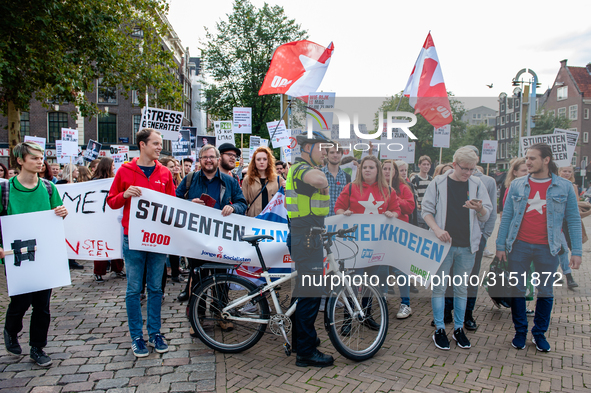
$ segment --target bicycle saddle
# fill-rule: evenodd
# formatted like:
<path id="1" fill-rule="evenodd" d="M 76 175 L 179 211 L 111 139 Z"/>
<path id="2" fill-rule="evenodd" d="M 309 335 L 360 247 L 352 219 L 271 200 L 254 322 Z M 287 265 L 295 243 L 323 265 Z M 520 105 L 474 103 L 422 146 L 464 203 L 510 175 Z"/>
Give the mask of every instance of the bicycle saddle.
<path id="1" fill-rule="evenodd" d="M 257 242 L 261 240 L 265 240 L 269 239 L 273 241 L 274 237 L 269 235 L 251 235 L 249 236 L 242 236 L 241 240 L 248 242 L 252 245 L 254 246 Z"/>

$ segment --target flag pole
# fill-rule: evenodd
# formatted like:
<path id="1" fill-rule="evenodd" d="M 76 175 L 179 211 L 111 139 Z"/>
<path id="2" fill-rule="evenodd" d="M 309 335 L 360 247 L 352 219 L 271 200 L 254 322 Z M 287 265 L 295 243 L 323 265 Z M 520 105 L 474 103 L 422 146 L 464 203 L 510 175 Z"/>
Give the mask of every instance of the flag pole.
<path id="1" fill-rule="evenodd" d="M 442 161 L 442 147 L 440 147 L 439 162 L 441 165 Z"/>
<path id="2" fill-rule="evenodd" d="M 486 175 L 488 176 L 489 175 L 489 171 L 490 163 L 487 163 L 487 171 Z"/>

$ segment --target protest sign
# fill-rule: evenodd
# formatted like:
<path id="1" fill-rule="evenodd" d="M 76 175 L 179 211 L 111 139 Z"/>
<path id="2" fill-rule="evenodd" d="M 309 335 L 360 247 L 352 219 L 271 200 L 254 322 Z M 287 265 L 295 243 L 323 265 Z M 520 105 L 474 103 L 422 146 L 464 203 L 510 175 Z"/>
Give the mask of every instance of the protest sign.
<path id="1" fill-rule="evenodd" d="M 231 264 L 242 263 L 247 266 L 260 266 L 254 247 L 240 241 L 241 235 L 270 235 L 274 239 L 261 242 L 260 248 L 268 267 L 280 267 L 291 260 L 285 243 L 288 232 L 287 225 L 233 214 L 222 218 L 221 211 L 154 191 L 142 188 L 142 197 L 132 197 L 130 209 L 129 234 L 129 249 L 175 255 L 180 254 L 188 257 Z M 355 260 L 346 261 L 346 267 L 362 268 L 375 265 L 385 265 L 394 266 L 406 273 L 420 275 L 427 281 L 438 269 L 452 244 L 440 242 L 433 233 L 396 219 L 390 219 L 383 215 L 354 215 L 348 217 L 343 215 L 328 217 L 325 222 L 329 231 L 360 225 L 358 230 L 352 234 L 362 251 Z M 386 257 L 396 254 L 396 258 Z"/>
<path id="2" fill-rule="evenodd" d="M 216 122 L 215 132 L 216 140 L 216 146 L 219 146 L 224 143 L 229 143 L 235 146 L 234 134 L 232 126 L 232 121 L 222 121 Z"/>
<path id="3" fill-rule="evenodd" d="M 9 297 L 63 286 L 71 284 L 64 230 L 65 222 L 61 217 L 56 216 L 53 210 L 5 216 L 1 217 L 2 236 L 5 251 L 12 250 L 14 254 L 5 256 L 5 263 Z M 22 250 L 23 246 L 26 250 Z"/>
<path id="4" fill-rule="evenodd" d="M 334 109 L 335 105 L 336 93 L 332 92 L 311 92 L 308 97 L 308 105 L 306 109 L 306 129 L 310 123 L 313 131 L 331 131 L 333 123 L 333 112 L 323 111 L 323 109 Z"/>
<path id="5" fill-rule="evenodd" d="M 189 156 L 191 152 L 190 145 L 190 130 L 182 130 L 178 132 L 178 137 L 177 141 L 171 142 L 171 147 L 173 157 L 184 157 Z"/>
<path id="6" fill-rule="evenodd" d="M 192 151 L 196 148 L 196 141 L 197 131 L 197 127 L 182 127 L 182 130 L 188 130 L 189 132 L 190 137 L 191 147 L 190 147 Z"/>
<path id="7" fill-rule="evenodd" d="M 46 148 L 46 138 L 38 137 L 27 135 L 25 135 L 24 138 L 24 142 L 32 142 L 37 144 L 42 147 L 45 152 Z"/>
<path id="8" fill-rule="evenodd" d="M 64 220 L 65 236 L 67 248 L 68 259 L 93 260 L 122 259 L 122 227 L 120 223 L 120 218 L 123 209 L 113 210 L 107 205 L 106 201 L 113 179 L 111 178 L 79 183 L 55 185 L 68 212 L 67 216 Z"/>
<path id="9" fill-rule="evenodd" d="M 110 151 L 112 159 L 114 154 L 123 154 L 124 156 L 124 162 L 130 161 L 129 158 L 129 146 L 125 145 L 111 145 L 110 150 Z"/>
<path id="10" fill-rule="evenodd" d="M 289 140 L 290 132 L 286 128 L 285 124 L 283 120 L 279 121 L 274 121 L 266 123 L 270 138 L 273 148 L 283 147 L 289 145 Z"/>
<path id="11" fill-rule="evenodd" d="M 164 140 L 176 141 L 178 138 L 178 133 L 181 129 L 183 120 L 183 112 L 147 107 L 142 110 L 142 119 L 140 125 L 139 131 L 145 128 L 152 128 L 160 132 Z"/>
<path id="12" fill-rule="evenodd" d="M 214 136 L 208 136 L 198 135 L 197 138 L 197 147 L 200 148 L 208 144 L 211 145 L 215 146 L 216 144 L 216 137 Z"/>
<path id="13" fill-rule="evenodd" d="M 392 137 L 389 141 L 388 139 L 387 142 L 380 152 L 380 158 L 383 159 L 402 160 L 409 163 L 414 161 L 414 149 L 411 154 L 410 145 L 407 134 L 399 129 L 392 129 Z M 411 155 L 413 161 L 409 161 Z M 382 136 L 384 139 L 384 132 Z"/>
<path id="14" fill-rule="evenodd" d="M 87 146 L 86 150 L 84 153 L 84 159 L 87 161 L 93 161 L 93 160 L 98 158 L 102 145 L 102 144 L 98 142 L 91 139 L 90 139 Z"/>
<path id="15" fill-rule="evenodd" d="M 63 153 L 62 145 L 63 141 L 61 140 L 57 140 L 55 141 L 56 147 L 56 155 L 57 163 L 62 164 L 69 164 L 72 160 L 72 156 L 67 155 Z M 77 154 L 73 156 L 75 158 Z"/>
<path id="16" fill-rule="evenodd" d="M 492 164 L 496 163 L 496 156 L 498 144 L 498 141 L 494 140 L 484 140 L 483 143 L 481 156 L 480 163 Z"/>
<path id="17" fill-rule="evenodd" d="M 63 142 L 64 141 L 75 142 L 77 146 L 78 142 L 78 131 L 74 129 L 64 128 L 62 128 L 61 130 L 62 136 L 61 138 Z"/>
<path id="18" fill-rule="evenodd" d="M 268 147 L 269 141 L 268 139 L 261 138 L 260 141 L 260 145 L 258 146 Z"/>
<path id="19" fill-rule="evenodd" d="M 237 134 L 252 134 L 252 108 L 240 107 L 233 107 L 233 132 Z"/>
<path id="20" fill-rule="evenodd" d="M 126 161 L 127 155 L 123 153 L 116 153 L 111 155 L 115 168 L 115 173 Z"/>
<path id="21" fill-rule="evenodd" d="M 280 159 L 285 162 L 290 162 L 292 158 L 292 151 L 288 146 L 280 147 L 281 151 Z"/>
<path id="22" fill-rule="evenodd" d="M 521 137 L 520 140 L 521 151 L 525 153 L 526 149 L 537 143 L 546 143 L 551 147 L 553 154 L 553 159 L 557 166 L 560 167 L 571 165 L 568 155 L 568 145 L 566 133 L 555 133 L 557 134 L 536 135 L 538 136 Z"/>
<path id="23" fill-rule="evenodd" d="M 438 128 L 434 127 L 433 146 L 441 148 L 449 148 L 450 146 L 451 124 L 446 125 Z"/>
<path id="24" fill-rule="evenodd" d="M 569 155 L 568 158 L 569 162 L 571 161 L 575 151 L 580 133 L 577 131 L 571 130 L 567 130 L 555 128 L 554 130 L 554 134 L 561 133 L 566 134 L 567 138 L 568 150 Z"/>

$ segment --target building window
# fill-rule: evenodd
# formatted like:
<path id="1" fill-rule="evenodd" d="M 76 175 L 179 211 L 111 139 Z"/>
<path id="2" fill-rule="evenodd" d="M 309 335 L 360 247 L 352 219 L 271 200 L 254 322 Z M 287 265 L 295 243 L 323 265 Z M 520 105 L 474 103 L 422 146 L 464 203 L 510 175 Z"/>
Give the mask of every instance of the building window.
<path id="1" fill-rule="evenodd" d="M 48 115 L 48 143 L 55 143 L 56 140 L 61 140 L 61 128 L 68 128 L 68 114 L 64 112 L 49 112 Z"/>
<path id="2" fill-rule="evenodd" d="M 24 137 L 28 135 L 30 135 L 30 113 L 28 112 L 21 112 L 20 119 L 20 138 L 21 142 L 24 141 Z"/>
<path id="3" fill-rule="evenodd" d="M 98 78 L 98 104 L 106 104 L 117 105 L 117 88 L 109 86 L 102 86 L 103 78 Z"/>
<path id="4" fill-rule="evenodd" d="M 141 122 L 142 115 L 133 115 L 133 127 L 132 136 L 131 141 L 132 139 L 132 144 L 136 144 L 136 135 L 139 130 Z"/>
<path id="5" fill-rule="evenodd" d="M 520 134 L 520 125 L 516 125 L 515 128 L 515 133 L 517 137 L 518 137 L 522 136 Z"/>
<path id="6" fill-rule="evenodd" d="M 572 159 L 571 164 L 573 167 L 576 167 L 577 160 L 577 156 L 576 151 L 573 155 Z"/>
<path id="7" fill-rule="evenodd" d="M 549 110 L 548 113 L 548 115 L 554 117 L 555 115 L 555 110 Z"/>
<path id="8" fill-rule="evenodd" d="M 501 118 L 501 125 L 504 125 L 505 123 L 505 117 L 503 116 L 501 116 L 500 120 Z"/>
<path id="9" fill-rule="evenodd" d="M 515 121 L 519 122 L 520 120 L 520 113 L 518 112 L 516 113 L 515 114 Z"/>
<path id="10" fill-rule="evenodd" d="M 511 118 L 511 122 L 515 121 L 514 120 L 514 113 L 511 113 L 510 118 Z"/>
<path id="11" fill-rule="evenodd" d="M 584 132 L 583 135 L 583 143 L 588 143 L 589 139 L 589 134 L 588 132 Z"/>
<path id="12" fill-rule="evenodd" d="M 135 106 L 139 106 L 140 104 L 138 92 L 137 90 L 133 90 L 132 93 L 132 104 Z"/>
<path id="13" fill-rule="evenodd" d="M 568 86 L 565 86 L 557 88 L 557 100 L 564 100 L 568 98 Z"/>
<path id="14" fill-rule="evenodd" d="M 589 110 L 590 109 L 586 108 L 584 110 L 584 119 L 589 119 Z"/>
<path id="15" fill-rule="evenodd" d="M 497 140 L 500 140 L 500 130 L 497 130 Z"/>
<path id="16" fill-rule="evenodd" d="M 580 168 L 582 169 L 586 169 L 586 168 L 588 164 L 588 156 L 583 156 L 583 157 L 580 163 Z"/>
<path id="17" fill-rule="evenodd" d="M 108 115 L 98 117 L 98 141 L 103 144 L 117 144 L 117 116 L 114 114 L 106 114 Z"/>
<path id="18" fill-rule="evenodd" d="M 515 99 L 515 107 L 517 108 L 519 105 L 519 99 Z"/>
<path id="19" fill-rule="evenodd" d="M 515 137 L 515 128 L 513 125 L 511 128 L 511 136 L 512 138 Z"/>
<path id="20" fill-rule="evenodd" d="M 564 108 L 558 108 L 558 117 L 566 117 L 566 107 L 562 107 Z"/>
<path id="21" fill-rule="evenodd" d="M 578 105 L 572 105 L 570 106 L 569 107 L 569 119 L 572 120 L 577 120 L 578 116 Z"/>
<path id="22" fill-rule="evenodd" d="M 510 115 L 508 113 L 506 116 L 506 123 L 509 123 L 510 119 Z"/>
<path id="23" fill-rule="evenodd" d="M 502 103 L 500 105 L 500 111 L 503 112 L 505 111 L 505 105 L 506 104 Z"/>

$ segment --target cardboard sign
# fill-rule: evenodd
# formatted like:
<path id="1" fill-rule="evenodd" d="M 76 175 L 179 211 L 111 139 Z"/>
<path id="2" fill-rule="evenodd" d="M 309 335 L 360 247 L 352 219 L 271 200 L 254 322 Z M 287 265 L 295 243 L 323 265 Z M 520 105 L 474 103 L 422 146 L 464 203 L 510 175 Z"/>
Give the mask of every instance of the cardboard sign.
<path id="1" fill-rule="evenodd" d="M 494 140 L 484 140 L 483 143 L 480 163 L 492 164 L 496 163 L 496 158 L 498 143 L 498 141 Z"/>
<path id="2" fill-rule="evenodd" d="M 451 125 L 448 124 L 442 127 L 434 128 L 433 145 L 435 147 L 445 148 L 449 148 L 450 146 Z"/>
<path id="3" fill-rule="evenodd" d="M 72 142 L 65 142 L 61 140 L 55 140 L 56 148 L 56 159 L 59 164 L 67 164 L 77 157 L 78 153 L 78 149 L 76 145 Z M 66 146 L 70 146 L 71 151 L 71 147 L 70 145 L 74 144 L 75 147 L 74 154 L 65 154 L 63 147 L 64 143 Z"/>
<path id="4" fill-rule="evenodd" d="M 74 129 L 64 128 L 61 129 L 62 134 L 62 138 L 60 138 L 64 141 L 75 142 L 76 146 L 78 143 L 78 131 Z"/>
<path id="5" fill-rule="evenodd" d="M 577 131 L 571 130 L 567 130 L 555 128 L 554 130 L 554 134 L 561 133 L 566 134 L 567 138 L 568 149 L 569 157 L 568 156 L 569 162 L 572 162 L 572 158 L 574 154 L 578 141 L 578 140 L 580 133 Z"/>
<path id="6" fill-rule="evenodd" d="M 89 162 L 94 160 L 98 158 L 102 145 L 102 144 L 98 142 L 91 139 L 90 139 L 87 146 L 86 150 L 84 153 L 84 160 L 89 161 Z"/>
<path id="7" fill-rule="evenodd" d="M 216 122 L 215 130 L 216 142 L 216 146 L 219 146 L 224 143 L 229 143 L 235 145 L 234 133 L 232 123 L 232 121 L 222 121 Z"/>
<path id="8" fill-rule="evenodd" d="M 65 229 L 65 241 L 63 245 L 67 245 L 67 259 L 98 260 L 122 259 L 122 227 L 120 223 L 123 209 L 113 210 L 107 205 L 106 201 L 113 179 L 111 178 L 79 183 L 56 185 L 57 189 L 68 212 L 63 225 Z"/>
<path id="9" fill-rule="evenodd" d="M 111 157 L 115 166 L 115 173 L 127 160 L 127 154 L 121 153 L 114 153 L 116 154 L 112 154 Z"/>
<path id="10" fill-rule="evenodd" d="M 233 107 L 233 132 L 237 134 L 252 134 L 252 108 L 242 107 Z"/>
<path id="11" fill-rule="evenodd" d="M 270 139 L 272 143 L 273 148 L 277 148 L 287 146 L 289 145 L 290 130 L 286 129 L 285 124 L 283 120 L 279 121 L 267 122 L 266 124 L 269 134 Z"/>
<path id="12" fill-rule="evenodd" d="M 114 154 L 123 154 L 124 156 L 124 162 L 130 161 L 129 156 L 129 146 L 125 145 L 111 145 L 110 149 L 111 157 L 112 159 Z"/>
<path id="13" fill-rule="evenodd" d="M 142 118 L 138 132 L 145 128 L 152 128 L 160 132 L 164 140 L 176 141 L 178 138 L 178 133 L 181 129 L 183 120 L 183 112 L 174 111 L 148 107 L 143 109 L 142 114 Z"/>
<path id="14" fill-rule="evenodd" d="M 571 165 L 571 162 L 569 158 L 567 135 L 564 133 L 558 132 L 560 133 L 525 137 L 521 137 L 520 140 L 521 151 L 525 153 L 526 149 L 537 143 L 547 143 L 552 149 L 554 161 L 558 167 L 562 167 Z"/>
<path id="15" fill-rule="evenodd" d="M 191 154 L 190 143 L 190 130 L 182 130 L 178 132 L 178 140 L 171 143 L 172 153 L 173 157 L 186 157 Z"/>
<path id="16" fill-rule="evenodd" d="M 8 291 L 9 296 L 13 296 L 64 286 L 71 284 L 65 238 L 64 219 L 57 216 L 53 210 L 5 216 L 1 217 L 4 251 L 13 250 L 14 255 L 6 255 L 5 262 Z"/>

